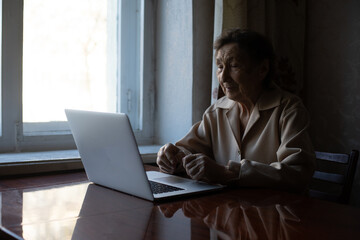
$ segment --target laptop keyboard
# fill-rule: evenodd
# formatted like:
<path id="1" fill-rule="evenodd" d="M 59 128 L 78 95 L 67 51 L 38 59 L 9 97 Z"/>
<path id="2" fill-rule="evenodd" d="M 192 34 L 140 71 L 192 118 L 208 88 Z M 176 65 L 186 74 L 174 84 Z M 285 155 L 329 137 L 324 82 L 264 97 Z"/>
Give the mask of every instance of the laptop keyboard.
<path id="1" fill-rule="evenodd" d="M 151 187 L 152 191 L 154 194 L 158 194 L 163 193 L 177 191 L 184 190 L 184 189 L 168 185 L 156 182 L 150 181 L 149 180 Z"/>

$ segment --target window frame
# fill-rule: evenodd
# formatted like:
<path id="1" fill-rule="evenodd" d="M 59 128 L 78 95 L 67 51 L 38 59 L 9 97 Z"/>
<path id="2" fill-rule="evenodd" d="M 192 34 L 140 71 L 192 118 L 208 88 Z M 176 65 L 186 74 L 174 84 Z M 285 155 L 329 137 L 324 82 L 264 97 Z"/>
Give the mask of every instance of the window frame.
<path id="1" fill-rule="evenodd" d="M 24 0 L 2 0 L 2 49 L 1 94 L 1 121 L 0 152 L 16 152 L 39 151 L 74 149 L 76 148 L 73 138 L 70 132 L 56 131 L 52 134 L 24 135 L 23 131 L 22 116 L 22 78 L 23 20 Z M 140 117 L 141 121 L 138 123 L 139 129 L 134 131 L 137 140 L 139 145 L 146 145 L 153 144 L 154 120 L 154 33 L 154 25 L 153 21 L 154 11 L 154 7 L 153 0 L 137 0 L 142 4 L 141 9 L 141 21 L 140 48 L 136 50 L 142 53 L 142 60 L 138 69 L 140 80 L 140 102 L 136 104 L 139 108 Z M 125 4 L 134 0 L 119 0 L 119 3 Z M 123 55 L 128 54 L 124 52 Z"/>

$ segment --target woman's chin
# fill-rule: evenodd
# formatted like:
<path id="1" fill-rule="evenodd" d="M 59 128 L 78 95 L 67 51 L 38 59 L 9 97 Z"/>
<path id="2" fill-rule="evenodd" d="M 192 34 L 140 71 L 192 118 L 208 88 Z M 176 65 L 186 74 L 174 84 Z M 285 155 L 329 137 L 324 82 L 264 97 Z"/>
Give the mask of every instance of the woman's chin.
<path id="1" fill-rule="evenodd" d="M 226 94 L 225 94 L 227 98 L 231 99 L 229 100 L 234 100 L 235 101 L 237 99 L 235 94 L 233 94 L 226 92 Z"/>
<path id="2" fill-rule="evenodd" d="M 226 91 L 225 95 L 227 95 L 225 96 L 231 100 L 240 102 L 241 100 L 242 99 L 243 99 L 242 95 L 241 95 L 238 93 L 230 92 Z"/>

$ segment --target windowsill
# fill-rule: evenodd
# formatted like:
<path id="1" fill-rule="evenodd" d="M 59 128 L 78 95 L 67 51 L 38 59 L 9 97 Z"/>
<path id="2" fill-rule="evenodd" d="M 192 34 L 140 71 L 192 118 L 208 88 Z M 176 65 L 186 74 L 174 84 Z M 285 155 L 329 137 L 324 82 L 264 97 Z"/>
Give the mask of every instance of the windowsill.
<path id="1" fill-rule="evenodd" d="M 61 150 L 57 151 L 32 152 L 18 153 L 0 153 L 0 176 L 5 176 L 19 174 L 27 174 L 45 172 L 70 170 L 83 169 L 83 167 L 78 150 Z M 151 163 L 155 163 L 156 159 L 156 155 L 158 151 L 161 146 L 157 145 L 150 145 L 146 146 L 139 146 L 139 150 L 144 163 L 148 164 Z"/>

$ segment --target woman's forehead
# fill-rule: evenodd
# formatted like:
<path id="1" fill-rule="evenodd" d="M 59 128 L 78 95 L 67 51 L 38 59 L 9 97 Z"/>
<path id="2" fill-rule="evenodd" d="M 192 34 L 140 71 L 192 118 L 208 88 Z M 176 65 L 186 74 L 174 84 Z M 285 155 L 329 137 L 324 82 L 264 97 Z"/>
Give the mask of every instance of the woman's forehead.
<path id="1" fill-rule="evenodd" d="M 226 44 L 219 49 L 216 53 L 216 60 L 231 60 L 233 59 L 238 60 L 242 60 L 247 58 L 247 56 L 246 52 L 239 47 L 237 43 L 228 43 L 230 44 Z"/>

